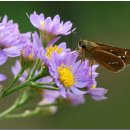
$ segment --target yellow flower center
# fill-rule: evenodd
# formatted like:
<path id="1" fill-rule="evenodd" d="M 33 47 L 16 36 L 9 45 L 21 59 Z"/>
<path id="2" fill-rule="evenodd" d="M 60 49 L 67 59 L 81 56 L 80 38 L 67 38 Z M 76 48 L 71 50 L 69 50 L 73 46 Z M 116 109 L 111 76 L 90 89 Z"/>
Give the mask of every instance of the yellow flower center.
<path id="1" fill-rule="evenodd" d="M 62 65 L 58 67 L 58 71 L 59 77 L 60 82 L 67 88 L 72 87 L 73 86 L 75 82 L 73 73 L 71 72 L 72 66 L 65 67 L 65 66 L 63 63 Z"/>
<path id="2" fill-rule="evenodd" d="M 97 87 L 94 85 L 91 86 L 92 90 L 93 89 Z"/>
<path id="3" fill-rule="evenodd" d="M 46 50 L 46 54 L 45 54 L 50 60 L 51 56 L 51 55 L 53 52 L 57 52 L 59 55 L 62 51 L 62 48 L 58 48 L 58 46 L 56 45 L 54 46 L 49 46 Z"/>

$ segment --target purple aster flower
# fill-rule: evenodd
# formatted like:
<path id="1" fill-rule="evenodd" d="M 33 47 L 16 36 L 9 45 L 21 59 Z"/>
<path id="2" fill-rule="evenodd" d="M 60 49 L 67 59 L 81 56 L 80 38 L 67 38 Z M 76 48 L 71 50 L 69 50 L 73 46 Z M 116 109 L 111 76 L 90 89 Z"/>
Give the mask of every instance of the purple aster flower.
<path id="1" fill-rule="evenodd" d="M 4 17 L 1 22 L 0 25 L 0 65 L 4 64 L 7 61 L 8 57 L 16 57 L 20 55 L 20 51 L 27 43 L 30 39 L 30 33 L 21 34 L 19 31 L 18 26 L 18 24 L 14 24 L 12 20 L 7 21 L 7 16 L 4 16 Z"/>
<path id="2" fill-rule="evenodd" d="M 37 33 L 38 32 L 34 32 L 34 34 L 32 34 L 32 42 L 28 42 L 28 43 L 21 51 L 21 62 L 22 66 L 26 64 L 27 67 L 26 68 L 30 67 L 31 64 L 32 66 L 32 64 L 35 60 L 36 58 L 40 58 L 40 53 L 43 49 L 40 38 L 39 37 Z"/>
<path id="3" fill-rule="evenodd" d="M 90 77 L 90 75 L 87 75 L 89 71 L 90 68 L 88 66 L 88 61 L 83 61 L 81 64 L 81 61 L 76 62 L 78 55 L 76 52 L 69 52 L 67 53 L 60 53 L 62 54 L 53 53 L 49 63 L 49 70 L 50 74 L 54 79 L 57 86 L 59 87 L 59 91 L 61 95 L 65 98 L 67 97 L 67 93 L 73 93 L 79 95 L 87 94 L 86 93 L 86 91 L 82 90 L 82 89 L 88 85 L 88 80 L 92 80 L 88 77 Z M 80 64 L 80 68 L 79 66 Z"/>
<path id="4" fill-rule="evenodd" d="M 21 56 L 25 59 L 27 59 L 27 61 L 31 61 L 35 59 L 36 59 L 37 55 L 36 54 L 35 47 L 34 49 L 33 44 L 30 44 L 29 46 L 29 44 L 23 48 L 21 51 Z"/>
<path id="5" fill-rule="evenodd" d="M 0 81 L 3 81 L 7 79 L 6 76 L 0 73 Z"/>
<path id="6" fill-rule="evenodd" d="M 60 20 L 60 16 L 58 15 L 54 16 L 54 17 L 52 20 L 51 17 L 49 17 L 45 18 L 44 15 L 45 14 L 40 14 L 38 15 L 35 11 L 34 13 L 29 16 L 28 16 L 30 20 L 30 21 L 34 27 L 38 28 L 42 33 L 42 37 L 47 43 L 53 39 L 55 37 L 59 35 L 68 35 L 73 31 L 75 30 L 71 30 L 72 26 L 72 25 L 71 21 L 68 21 L 64 23 L 64 22 Z"/>
<path id="7" fill-rule="evenodd" d="M 99 101 L 107 99 L 107 97 L 103 96 L 106 94 L 107 90 L 103 88 L 96 88 L 94 84 L 90 89 L 89 87 L 88 93 L 92 98 L 93 99 L 97 101 Z"/>
<path id="8" fill-rule="evenodd" d="M 94 66 L 90 67 L 90 69 L 88 69 L 88 71 L 87 75 L 90 75 L 86 78 L 88 79 L 87 87 L 86 85 L 87 90 L 87 94 L 89 94 L 94 100 L 99 101 L 107 99 L 107 97 L 103 96 L 106 94 L 107 90 L 103 88 L 98 88 L 96 87 L 97 83 L 95 79 L 98 75 L 98 72 L 97 74 L 96 70 L 99 65 L 92 65 Z"/>
<path id="9" fill-rule="evenodd" d="M 32 42 L 28 42 L 28 43 L 21 51 L 23 57 L 27 58 L 36 59 L 38 56 L 39 58 L 39 52 L 42 47 L 43 49 L 42 44 L 42 43 L 37 33 L 38 32 L 34 32 L 32 35 Z"/>
<path id="10" fill-rule="evenodd" d="M 89 65 L 88 63 L 87 65 L 90 69 L 89 70 L 87 75 L 90 75 L 88 77 L 88 81 L 87 88 L 91 88 L 94 84 L 96 86 L 97 83 L 96 82 L 95 78 L 99 75 L 96 71 L 96 70 L 99 65 L 96 64 L 91 66 L 90 68 Z"/>
<path id="11" fill-rule="evenodd" d="M 28 45 L 24 47 L 21 51 L 21 63 L 22 67 L 24 67 L 26 69 L 30 67 L 33 63 L 37 57 L 37 56 L 34 46 L 33 48 L 33 44 L 29 45 Z"/>
<path id="12" fill-rule="evenodd" d="M 59 92 L 60 91 L 50 90 L 43 90 L 43 95 L 42 98 L 43 96 L 42 100 L 39 102 L 39 106 L 40 105 L 52 104 L 55 103 L 58 98 L 62 98 Z M 67 93 L 67 98 L 63 100 L 70 102 L 68 103 L 70 103 L 74 106 L 82 104 L 85 102 L 85 99 L 83 95 L 78 95 L 71 93 Z"/>
<path id="13" fill-rule="evenodd" d="M 84 95 L 78 95 L 68 92 L 67 95 L 67 100 L 74 106 L 75 106 L 85 103 L 85 100 Z"/>
<path id="14" fill-rule="evenodd" d="M 55 103 L 56 99 L 60 97 L 59 91 L 51 90 L 43 90 L 42 99 L 39 104 L 42 105 L 51 104 Z"/>
<path id="15" fill-rule="evenodd" d="M 63 42 L 58 45 L 54 45 L 54 42 L 51 43 L 51 44 L 44 49 L 43 47 L 41 50 L 41 52 L 40 57 L 47 66 L 49 65 L 50 60 L 53 53 L 61 54 L 62 53 L 69 52 L 70 50 L 70 49 L 66 47 L 66 43 L 64 42 Z"/>

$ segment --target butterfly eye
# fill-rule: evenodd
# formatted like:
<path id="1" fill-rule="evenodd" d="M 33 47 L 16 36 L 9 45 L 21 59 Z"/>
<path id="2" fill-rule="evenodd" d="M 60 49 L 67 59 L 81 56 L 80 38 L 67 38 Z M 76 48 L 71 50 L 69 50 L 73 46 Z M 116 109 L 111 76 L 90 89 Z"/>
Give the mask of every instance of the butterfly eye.
<path id="1" fill-rule="evenodd" d="M 83 41 L 80 41 L 78 44 L 78 46 L 84 49 L 86 48 L 86 46 Z"/>
<path id="2" fill-rule="evenodd" d="M 81 46 L 84 50 L 86 47 L 85 45 L 81 45 Z"/>

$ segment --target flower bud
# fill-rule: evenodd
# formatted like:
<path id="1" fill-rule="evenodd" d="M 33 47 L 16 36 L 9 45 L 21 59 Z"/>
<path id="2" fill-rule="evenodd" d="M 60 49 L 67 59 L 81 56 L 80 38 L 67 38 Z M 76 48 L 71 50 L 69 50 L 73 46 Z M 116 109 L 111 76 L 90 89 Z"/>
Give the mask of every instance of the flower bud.
<path id="1" fill-rule="evenodd" d="M 37 56 L 37 52 L 36 54 L 34 47 L 30 45 L 29 45 L 25 47 L 21 50 L 21 66 L 25 68 L 26 69 L 30 67 L 33 63 L 35 60 Z"/>

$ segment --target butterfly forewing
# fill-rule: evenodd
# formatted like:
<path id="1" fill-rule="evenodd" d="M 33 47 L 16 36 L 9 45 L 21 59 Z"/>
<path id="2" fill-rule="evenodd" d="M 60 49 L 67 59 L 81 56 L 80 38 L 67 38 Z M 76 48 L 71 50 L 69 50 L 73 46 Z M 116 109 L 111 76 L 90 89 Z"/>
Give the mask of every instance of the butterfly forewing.
<path id="1" fill-rule="evenodd" d="M 90 60 L 94 60 L 108 69 L 114 72 L 117 72 L 121 70 L 126 66 L 129 64 L 130 64 L 130 50 L 128 49 L 126 49 L 115 47 L 110 46 L 99 43 L 97 43 L 85 40 L 81 40 L 78 45 L 79 45 L 80 50 L 79 53 L 80 56 L 78 56 L 82 58 L 80 59 L 83 60 L 86 58 Z"/>
<path id="2" fill-rule="evenodd" d="M 101 44 L 102 43 L 96 43 L 99 47 L 100 49 L 106 51 L 115 55 L 122 59 L 125 63 L 125 65 L 126 65 L 130 64 L 130 49 L 124 49 L 110 46 Z"/>
<path id="3" fill-rule="evenodd" d="M 93 53 L 93 57 L 96 62 L 97 60 L 97 62 L 105 67 L 110 70 L 114 72 L 118 72 L 119 70 L 123 69 L 123 68 L 125 64 L 123 60 L 115 55 L 106 51 L 99 49 L 95 49 L 95 52 Z"/>

